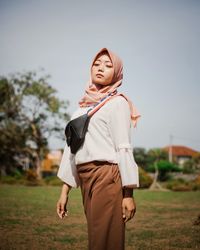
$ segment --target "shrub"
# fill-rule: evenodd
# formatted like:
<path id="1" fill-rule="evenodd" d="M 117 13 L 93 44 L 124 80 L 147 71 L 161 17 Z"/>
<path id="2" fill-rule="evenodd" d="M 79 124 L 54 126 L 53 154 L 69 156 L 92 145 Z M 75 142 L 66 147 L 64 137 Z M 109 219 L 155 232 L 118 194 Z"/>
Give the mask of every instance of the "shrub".
<path id="1" fill-rule="evenodd" d="M 160 160 L 157 164 L 158 169 L 159 173 L 158 178 L 159 181 L 165 181 L 170 179 L 170 174 L 168 173 L 173 172 L 180 172 L 181 170 L 178 166 L 165 160 Z M 150 172 L 155 172 L 155 167 L 154 165 L 150 165 L 147 170 Z M 154 164 L 156 164 L 155 162 Z"/>
<path id="2" fill-rule="evenodd" d="M 182 170 L 183 173 L 186 174 L 190 174 L 195 172 L 193 168 L 188 164 L 185 164 L 189 162 L 186 162 L 183 167 Z"/>
<path id="3" fill-rule="evenodd" d="M 140 167 L 139 168 L 139 176 L 140 188 L 149 188 L 153 181 L 154 180 L 150 177 L 152 176 L 149 176 L 147 172 Z"/>
<path id="4" fill-rule="evenodd" d="M 36 171 L 35 171 L 31 169 L 30 169 L 26 171 L 26 179 L 29 181 L 33 181 L 37 180 L 37 175 Z"/>
<path id="5" fill-rule="evenodd" d="M 200 190 L 200 177 L 199 177 L 194 181 L 187 181 L 183 179 L 180 179 L 172 180 L 166 183 L 165 187 L 174 191 L 185 191 Z"/>
<path id="6" fill-rule="evenodd" d="M 56 176 L 51 176 L 44 178 L 44 180 L 47 185 L 58 186 L 62 185 L 63 182 Z"/>
<path id="7" fill-rule="evenodd" d="M 200 190 L 200 175 L 194 180 L 193 185 L 193 190 Z"/>
<path id="8" fill-rule="evenodd" d="M 183 179 L 175 179 L 177 180 L 172 180 L 168 182 L 167 181 L 166 187 L 171 190 L 176 191 L 186 191 L 187 187 L 186 187 L 187 185 L 185 180 Z"/>
<path id="9" fill-rule="evenodd" d="M 14 169 L 14 170 L 11 174 L 11 176 L 17 180 L 19 180 L 23 178 L 24 176 L 24 172 L 23 171 L 18 169 Z"/>
<path id="10" fill-rule="evenodd" d="M 154 173 L 155 171 L 155 169 L 154 164 L 153 166 L 152 164 L 148 166 L 146 170 L 147 172 Z"/>
<path id="11" fill-rule="evenodd" d="M 164 181 L 168 179 L 169 179 L 169 174 L 167 173 L 172 172 L 180 172 L 180 168 L 174 164 L 169 162 L 169 161 L 162 160 L 158 162 L 158 166 L 159 174 L 158 178 L 160 181 Z"/>
<path id="12" fill-rule="evenodd" d="M 16 184 L 17 182 L 18 181 L 14 178 L 16 177 L 10 176 L 3 176 L 0 178 L 0 182 L 4 184 Z"/>
<path id="13" fill-rule="evenodd" d="M 28 169 L 30 170 L 27 170 L 25 175 L 26 179 L 25 183 L 24 184 L 28 186 L 34 186 L 43 185 L 45 184 L 44 181 L 45 180 L 39 179 L 38 178 L 36 171 L 32 169 Z"/>

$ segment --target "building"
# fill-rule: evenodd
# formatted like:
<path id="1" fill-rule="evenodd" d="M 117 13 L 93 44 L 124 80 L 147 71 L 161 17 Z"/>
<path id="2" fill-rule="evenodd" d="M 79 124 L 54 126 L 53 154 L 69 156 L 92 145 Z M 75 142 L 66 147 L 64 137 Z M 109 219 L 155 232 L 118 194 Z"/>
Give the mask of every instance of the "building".
<path id="1" fill-rule="evenodd" d="M 61 161 L 62 155 L 62 151 L 60 150 L 54 150 L 47 154 L 45 158 L 42 162 L 42 169 L 41 167 L 42 175 L 44 176 L 55 175 L 57 172 L 59 165 Z"/>
<path id="2" fill-rule="evenodd" d="M 195 150 L 185 146 L 177 145 L 173 145 L 171 146 L 167 146 L 162 149 L 169 154 L 171 149 L 172 160 L 173 162 L 177 162 L 179 164 L 177 165 L 183 166 L 184 163 L 189 160 L 196 156 L 199 152 Z"/>

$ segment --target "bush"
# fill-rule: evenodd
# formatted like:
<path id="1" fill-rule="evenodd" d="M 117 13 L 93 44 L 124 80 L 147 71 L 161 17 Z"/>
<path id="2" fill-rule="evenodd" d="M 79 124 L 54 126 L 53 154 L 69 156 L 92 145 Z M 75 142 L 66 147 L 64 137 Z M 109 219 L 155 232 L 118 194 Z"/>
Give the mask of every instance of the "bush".
<path id="1" fill-rule="evenodd" d="M 172 172 L 180 172 L 181 170 L 178 166 L 165 160 L 160 160 L 157 164 L 158 169 L 159 173 L 158 178 L 159 181 L 165 181 L 170 179 L 171 177 L 169 173 Z M 149 172 L 155 172 L 155 167 L 154 165 L 150 165 L 147 170 Z M 155 162 L 154 164 L 156 164 Z"/>
<path id="2" fill-rule="evenodd" d="M 167 188 L 174 191 L 188 191 L 188 186 L 185 180 L 183 179 L 175 179 L 177 180 L 172 180 L 168 182 L 167 181 L 166 188 Z"/>
<path id="3" fill-rule="evenodd" d="M 0 178 L 0 182 L 4 184 L 16 184 L 17 182 L 18 181 L 14 178 L 16 177 L 10 176 L 3 176 Z"/>
<path id="4" fill-rule="evenodd" d="M 194 181 L 187 181 L 183 179 L 180 179 L 172 180 L 166 183 L 166 188 L 167 188 L 174 191 L 191 191 L 200 190 L 200 177 L 199 177 Z"/>
<path id="5" fill-rule="evenodd" d="M 56 176 L 50 176 L 45 178 L 44 177 L 44 182 L 48 185 L 54 186 L 58 186 L 62 185 L 63 182 Z"/>
<path id="6" fill-rule="evenodd" d="M 174 164 L 169 162 L 170 161 L 166 161 L 162 160 L 163 161 L 159 161 L 158 164 L 159 175 L 158 178 L 160 181 L 164 181 L 169 179 L 170 177 L 169 172 L 180 172 L 180 168 Z"/>
<path id="7" fill-rule="evenodd" d="M 149 188 L 153 181 L 153 179 L 149 176 L 147 172 L 140 167 L 139 168 L 139 176 L 140 188 Z"/>
<path id="8" fill-rule="evenodd" d="M 36 181 L 37 179 L 37 175 L 36 171 L 35 171 L 31 169 L 29 169 L 28 171 L 27 169 L 25 176 L 26 174 L 26 179 L 29 181 Z"/>
<path id="9" fill-rule="evenodd" d="M 153 166 L 152 164 L 148 166 L 146 170 L 147 172 L 154 173 L 155 171 L 155 169 L 154 164 Z"/>
<path id="10" fill-rule="evenodd" d="M 24 176 L 24 171 L 18 169 L 14 169 L 14 170 L 11 174 L 11 176 L 17 180 L 19 180 L 23 178 Z"/>
<path id="11" fill-rule="evenodd" d="M 29 169 L 29 170 L 25 172 L 25 174 L 21 175 L 23 174 L 19 172 L 19 174 L 17 171 L 12 173 L 12 175 L 2 176 L 0 179 L 0 183 L 5 184 L 22 185 L 33 186 L 44 185 L 44 181 L 43 180 L 39 180 L 38 181 L 36 172 L 31 169 Z"/>
<path id="12" fill-rule="evenodd" d="M 193 186 L 193 190 L 200 190 L 200 174 L 194 181 Z"/>
<path id="13" fill-rule="evenodd" d="M 182 172 L 185 174 L 190 174 L 195 172 L 193 168 L 189 165 L 188 164 L 184 164 L 183 169 L 182 167 Z"/>
<path id="14" fill-rule="evenodd" d="M 192 191 L 193 189 L 192 185 L 184 184 L 181 184 L 173 186 L 172 190 L 175 191 Z"/>

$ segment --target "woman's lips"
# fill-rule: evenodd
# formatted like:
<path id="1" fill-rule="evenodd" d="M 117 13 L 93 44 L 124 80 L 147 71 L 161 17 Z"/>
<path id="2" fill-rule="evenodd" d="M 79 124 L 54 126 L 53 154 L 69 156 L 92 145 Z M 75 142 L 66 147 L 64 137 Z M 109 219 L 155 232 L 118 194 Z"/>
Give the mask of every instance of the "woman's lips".
<path id="1" fill-rule="evenodd" d="M 104 77 L 104 75 L 100 74 L 96 74 L 97 77 Z"/>

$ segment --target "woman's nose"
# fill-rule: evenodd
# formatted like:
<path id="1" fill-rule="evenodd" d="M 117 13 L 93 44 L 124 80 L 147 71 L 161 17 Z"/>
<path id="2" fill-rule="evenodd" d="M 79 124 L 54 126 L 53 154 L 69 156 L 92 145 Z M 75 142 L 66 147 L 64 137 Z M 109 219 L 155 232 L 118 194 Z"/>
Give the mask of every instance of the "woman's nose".
<path id="1" fill-rule="evenodd" d="M 102 64 L 100 64 L 98 68 L 98 71 L 102 71 L 103 73 L 104 69 L 104 65 Z"/>

